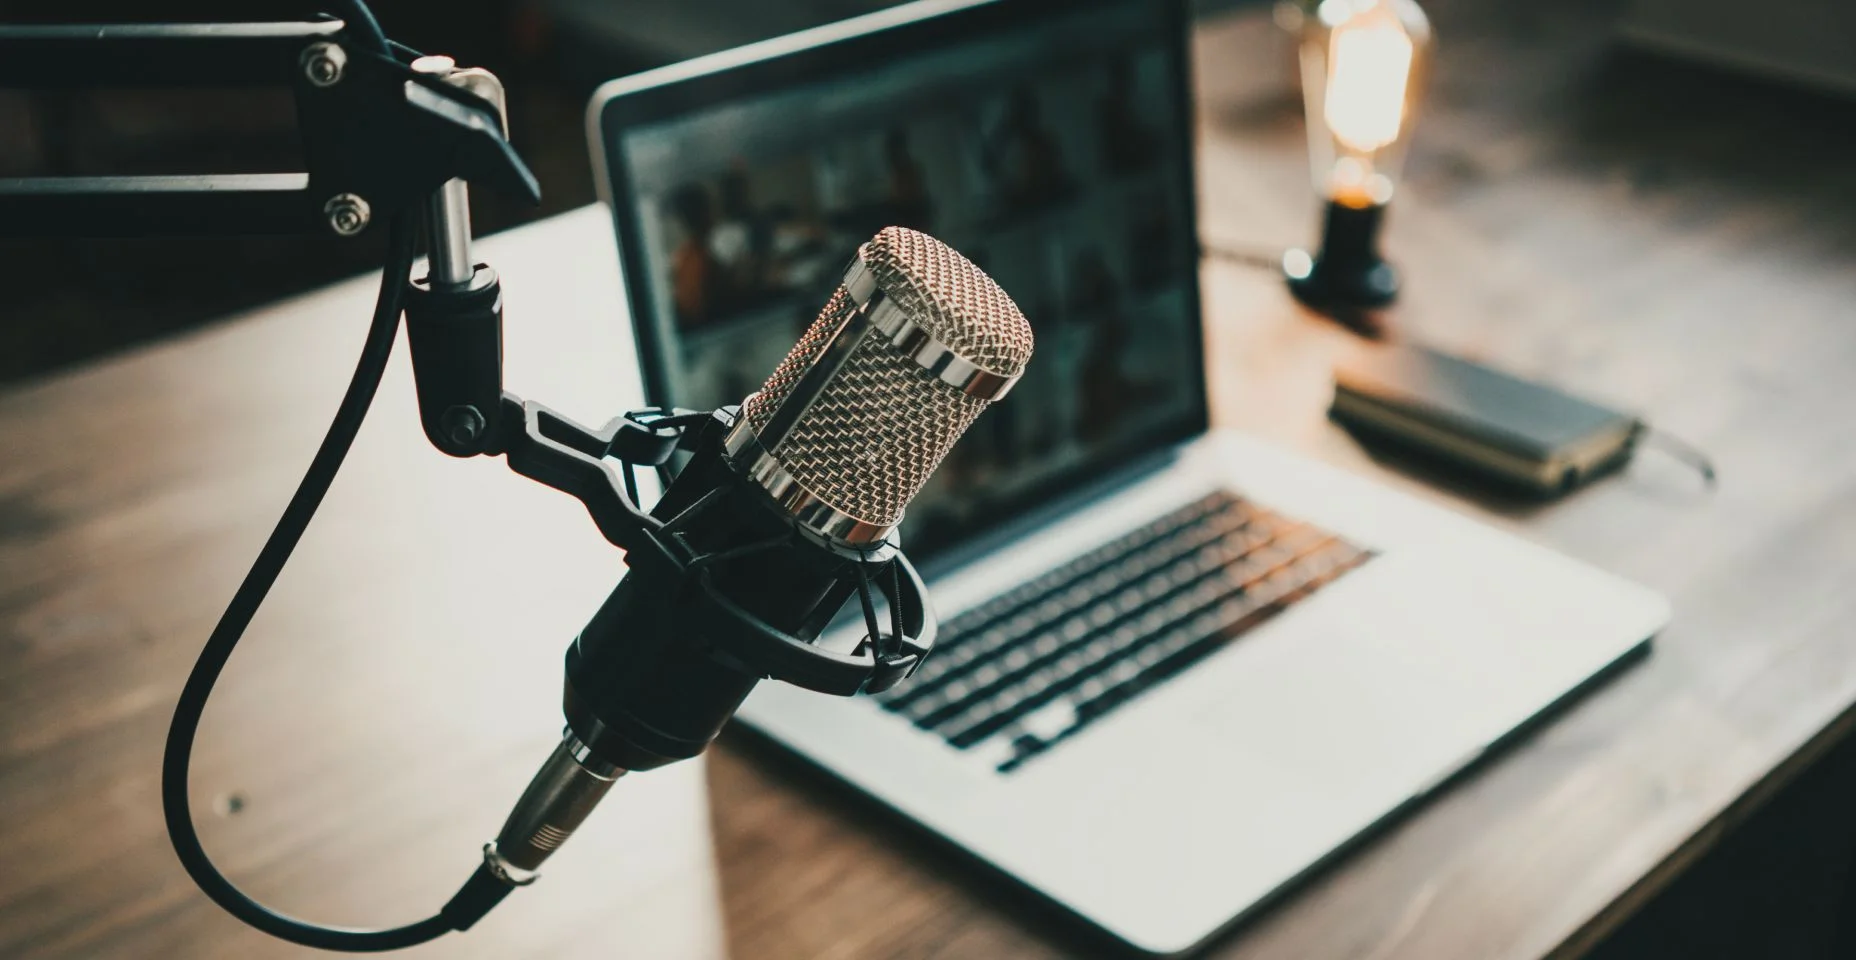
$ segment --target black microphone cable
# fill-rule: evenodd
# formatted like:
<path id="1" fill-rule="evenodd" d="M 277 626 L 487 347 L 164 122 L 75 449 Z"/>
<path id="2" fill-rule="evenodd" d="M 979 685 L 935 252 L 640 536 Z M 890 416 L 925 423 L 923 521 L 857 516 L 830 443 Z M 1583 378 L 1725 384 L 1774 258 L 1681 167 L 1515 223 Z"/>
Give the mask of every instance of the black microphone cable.
<path id="1" fill-rule="evenodd" d="M 506 896 L 515 884 L 483 864 L 439 913 L 412 924 L 388 929 L 362 930 L 312 924 L 272 910 L 250 898 L 219 871 L 203 847 L 192 820 L 189 787 L 191 754 L 205 705 L 226 663 L 300 540 L 349 452 L 381 383 L 397 333 L 408 279 L 415 259 L 418 232 L 412 213 L 396 215 L 390 225 L 389 250 L 373 315 L 357 365 L 335 415 L 306 472 L 274 528 L 200 652 L 178 699 L 164 747 L 161 793 L 166 827 L 179 860 L 200 889 L 235 918 L 272 936 L 301 945 L 333 951 L 376 952 L 400 949 L 431 941 L 451 931 L 468 929 Z M 352 17 L 346 22 L 360 40 L 384 56 L 393 55 L 387 40 L 363 0 L 346 0 Z"/>
<path id="2" fill-rule="evenodd" d="M 1280 271 L 1282 266 L 1282 257 L 1287 248 L 1266 247 L 1258 244 L 1233 243 L 1201 240 L 1199 245 L 1200 259 L 1222 262 L 1265 270 Z"/>
<path id="3" fill-rule="evenodd" d="M 345 27 L 350 30 L 376 52 L 384 56 L 391 56 L 390 44 L 372 11 L 364 0 L 339 0 L 341 6 L 347 8 L 348 14 L 344 19 Z"/>
<path id="4" fill-rule="evenodd" d="M 192 821 L 188 785 L 192 747 L 207 700 L 226 663 L 312 519 L 354 441 L 383 376 L 397 332 L 407 278 L 414 261 L 417 232 L 409 215 L 400 215 L 391 224 L 390 250 L 374 314 L 358 364 L 320 447 L 271 534 L 202 649 L 180 695 L 167 736 L 162 767 L 162 797 L 166 825 L 176 853 L 190 876 L 208 896 L 241 921 L 280 939 L 322 949 L 355 952 L 387 951 L 424 943 L 449 932 L 468 928 L 508 893 L 512 885 L 483 866 L 440 913 L 406 926 L 379 930 L 357 930 L 312 924 L 271 910 L 248 897 L 219 872 L 204 849 Z"/>
<path id="5" fill-rule="evenodd" d="M 357 366 L 324 438 L 284 512 L 203 647 L 179 697 L 166 740 L 162 768 L 162 794 L 165 822 L 175 851 L 190 876 L 209 897 L 238 919 L 277 938 L 315 948 L 353 952 L 389 951 L 427 942 L 451 931 L 468 929 L 513 889 L 513 883 L 482 866 L 439 913 L 407 926 L 378 930 L 360 930 L 316 925 L 273 911 L 248 897 L 218 871 L 203 847 L 192 821 L 188 784 L 192 749 L 205 705 L 220 674 L 313 517 L 353 443 L 380 384 L 396 338 L 407 279 L 415 258 L 417 233 L 410 214 L 402 214 L 391 223 L 388 255 L 374 313 Z"/>

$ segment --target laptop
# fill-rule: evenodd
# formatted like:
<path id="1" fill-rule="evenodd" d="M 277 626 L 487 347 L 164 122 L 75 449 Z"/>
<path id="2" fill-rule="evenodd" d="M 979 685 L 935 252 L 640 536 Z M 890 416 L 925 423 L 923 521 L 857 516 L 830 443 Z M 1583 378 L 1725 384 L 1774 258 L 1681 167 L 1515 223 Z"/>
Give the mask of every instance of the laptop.
<path id="1" fill-rule="evenodd" d="M 648 393 L 654 402 L 701 408 L 738 402 L 760 384 L 819 310 L 857 245 L 889 223 L 924 229 L 974 260 L 1020 303 L 1039 340 L 1025 379 L 977 422 L 908 510 L 902 541 L 926 577 L 942 624 L 937 648 L 911 679 L 881 696 L 840 699 L 763 683 L 739 712 L 742 722 L 1141 952 L 1185 953 L 1251 913 L 1577 691 L 1644 650 L 1670 613 L 1658 595 L 1441 509 L 1208 423 L 1196 233 L 1186 10 L 1159 0 L 927 0 L 612 82 L 593 98 L 588 122 L 602 189 L 613 214 Z M 820 642 L 854 643 L 855 629 Z"/>

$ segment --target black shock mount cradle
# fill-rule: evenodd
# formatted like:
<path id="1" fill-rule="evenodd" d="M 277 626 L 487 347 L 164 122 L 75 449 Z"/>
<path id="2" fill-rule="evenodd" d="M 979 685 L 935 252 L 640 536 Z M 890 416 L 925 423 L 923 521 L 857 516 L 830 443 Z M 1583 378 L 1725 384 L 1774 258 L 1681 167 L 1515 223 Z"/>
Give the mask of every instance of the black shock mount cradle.
<path id="1" fill-rule="evenodd" d="M 422 419 L 432 444 L 453 457 L 502 456 L 515 473 L 580 499 L 605 540 L 626 551 L 628 565 L 649 564 L 674 571 L 688 601 L 694 601 L 693 624 L 723 654 L 762 677 L 837 696 L 882 692 L 910 674 L 933 647 L 935 627 L 919 574 L 893 543 L 869 551 L 872 559 L 890 560 L 898 576 L 863 581 L 858 589 L 880 591 L 892 615 L 891 630 L 875 630 L 850 654 L 829 650 L 777 629 L 742 609 L 718 591 L 707 572 L 717 557 L 692 551 L 678 533 L 714 500 L 705 497 L 677 515 L 661 519 L 639 507 L 635 470 L 665 466 L 676 451 L 717 447 L 740 413 L 733 406 L 706 413 L 655 407 L 629 412 L 594 430 L 541 405 L 501 389 L 501 300 L 494 272 L 479 264 L 475 280 L 465 292 L 445 292 L 417 282 L 405 311 Z M 875 599 L 866 593 L 859 600 L 867 610 Z M 795 525 L 793 537 L 808 535 Z"/>

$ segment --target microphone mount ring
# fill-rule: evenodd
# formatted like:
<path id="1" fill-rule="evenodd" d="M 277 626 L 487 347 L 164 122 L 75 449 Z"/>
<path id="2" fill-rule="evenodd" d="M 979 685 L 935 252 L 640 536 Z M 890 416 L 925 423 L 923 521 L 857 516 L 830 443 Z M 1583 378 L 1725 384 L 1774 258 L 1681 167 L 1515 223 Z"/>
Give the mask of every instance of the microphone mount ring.
<path id="1" fill-rule="evenodd" d="M 881 692 L 908 676 L 932 650 L 937 629 L 920 575 L 892 540 L 838 555 L 868 567 L 887 562 L 897 571 L 893 578 L 859 579 L 858 589 L 877 589 L 902 623 L 901 635 L 868 637 L 853 655 L 836 652 L 775 628 L 734 604 L 714 586 L 712 556 L 690 555 L 669 527 L 638 505 L 619 472 L 666 463 L 675 449 L 692 445 L 700 432 L 689 429 L 696 423 L 715 431 L 728 431 L 738 420 L 729 407 L 706 414 L 650 407 L 616 418 L 596 432 L 543 406 L 505 394 L 504 404 L 522 415 L 505 414 L 505 422 L 524 424 L 506 443 L 505 457 L 515 472 L 580 499 L 607 540 L 629 552 L 646 551 L 630 562 L 663 564 L 677 575 L 695 601 L 695 620 L 724 652 L 762 677 L 837 696 Z M 804 525 L 795 521 L 796 534 L 829 551 L 833 546 L 808 536 Z"/>
<path id="2" fill-rule="evenodd" d="M 903 620 L 903 633 L 897 636 L 866 637 L 853 654 L 839 653 L 778 630 L 739 607 L 718 590 L 708 569 L 700 569 L 695 576 L 699 601 L 694 608 L 694 621 L 718 648 L 767 679 L 777 680 L 817 692 L 840 696 L 883 692 L 911 674 L 933 649 L 937 627 L 926 603 L 926 592 L 918 573 L 900 552 L 893 559 L 900 587 L 875 585 Z M 882 650 L 884 640 L 889 641 L 889 651 Z"/>

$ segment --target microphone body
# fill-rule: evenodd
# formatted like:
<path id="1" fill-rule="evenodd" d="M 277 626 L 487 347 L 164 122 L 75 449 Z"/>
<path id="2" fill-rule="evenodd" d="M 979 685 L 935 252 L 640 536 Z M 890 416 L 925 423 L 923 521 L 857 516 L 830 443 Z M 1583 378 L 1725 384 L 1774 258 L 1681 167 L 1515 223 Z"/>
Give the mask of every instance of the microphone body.
<path id="1" fill-rule="evenodd" d="M 664 528 L 667 552 L 631 551 L 626 574 L 567 651 L 564 705 L 569 730 L 486 853 L 486 861 L 510 882 L 527 882 L 621 775 L 696 756 L 706 748 L 760 680 L 772 677 L 844 696 L 894 682 L 901 674 L 872 673 L 870 666 L 887 642 L 891 664 L 911 671 L 927 647 L 910 656 L 893 650 L 911 619 L 930 644 L 933 626 L 918 579 L 901 555 L 895 532 L 907 506 L 964 431 L 1020 377 L 1033 349 L 1030 328 L 1012 300 L 973 264 L 929 236 L 892 226 L 862 247 L 833 297 L 760 391 L 706 421 L 694 437 L 693 456 L 650 512 Z M 860 597 L 870 632 L 850 655 L 810 646 L 852 597 Z M 872 585 L 887 597 L 892 630 L 878 627 Z M 916 609 L 905 611 L 911 585 Z"/>
<path id="2" fill-rule="evenodd" d="M 624 576 L 568 650 L 564 702 L 569 727 L 601 758 L 630 771 L 648 770 L 701 753 L 762 677 L 707 641 L 691 614 L 693 585 L 682 571 L 640 551 Z M 749 614 L 786 633 L 813 640 L 855 590 L 861 558 L 794 535 L 792 517 L 759 488 L 740 476 L 725 459 L 722 434 L 729 424 L 726 415 L 703 425 L 696 452 L 651 512 L 665 522 L 694 509 L 701 511 L 679 529 L 678 539 L 698 555 L 713 556 L 754 544 L 768 544 L 759 554 L 712 566 L 716 588 Z"/>

